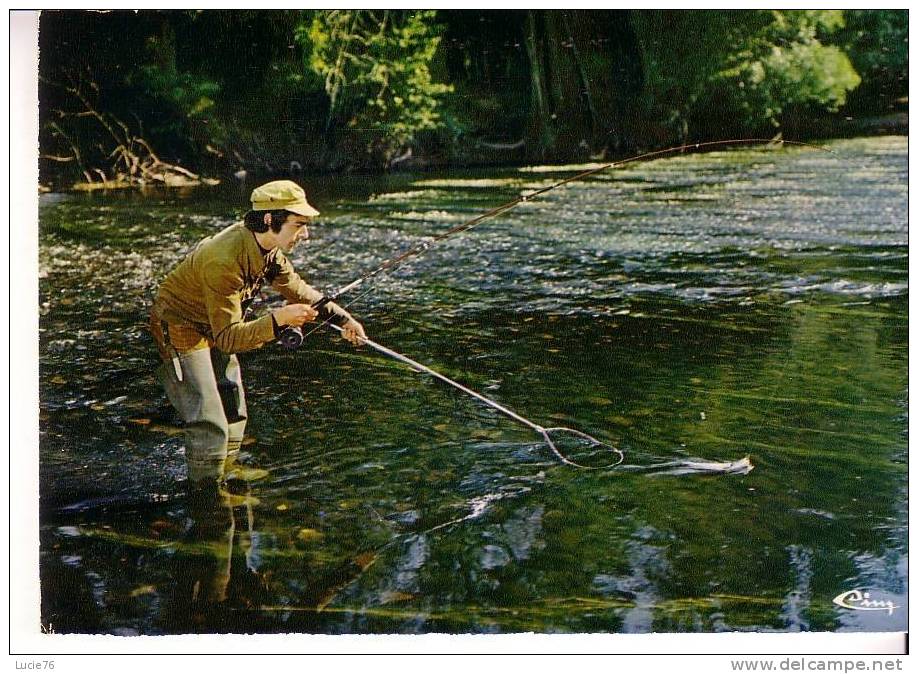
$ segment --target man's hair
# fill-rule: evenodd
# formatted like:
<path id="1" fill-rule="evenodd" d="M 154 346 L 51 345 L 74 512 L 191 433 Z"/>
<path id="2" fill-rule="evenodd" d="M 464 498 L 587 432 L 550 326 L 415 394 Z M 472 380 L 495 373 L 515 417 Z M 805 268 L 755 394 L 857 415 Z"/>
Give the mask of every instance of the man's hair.
<path id="1" fill-rule="evenodd" d="M 268 231 L 268 227 L 264 222 L 264 215 L 269 212 L 271 216 L 271 223 L 270 228 L 274 233 L 279 233 L 288 215 L 293 213 L 284 209 L 277 210 L 251 210 L 246 213 L 244 217 L 245 226 L 253 232 L 263 233 Z"/>

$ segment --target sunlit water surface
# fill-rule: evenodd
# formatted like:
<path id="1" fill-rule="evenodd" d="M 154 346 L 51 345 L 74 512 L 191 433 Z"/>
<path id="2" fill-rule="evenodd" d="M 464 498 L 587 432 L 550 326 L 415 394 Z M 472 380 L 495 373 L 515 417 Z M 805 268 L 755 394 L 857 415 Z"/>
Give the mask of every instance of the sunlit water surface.
<path id="1" fill-rule="evenodd" d="M 580 470 L 560 464 L 534 433 L 464 395 L 365 348 L 356 350 L 322 329 L 294 354 L 274 345 L 241 356 L 251 415 L 244 450 L 269 476 L 248 486 L 258 504 L 201 510 L 187 499 L 181 434 L 154 379 L 155 351 L 143 326 L 157 282 L 196 241 L 238 219 L 252 185 L 181 193 L 44 195 L 40 211 L 40 453 L 42 616 L 58 632 L 149 634 L 196 632 L 565 632 L 906 630 L 907 589 L 907 144 L 904 136 L 832 142 L 833 154 L 807 149 L 749 149 L 689 155 L 627 166 L 550 192 L 433 249 L 345 299 L 375 340 L 426 363 L 541 425 L 576 427 L 622 449 L 626 461 L 616 470 Z M 382 261 L 506 200 L 566 177 L 572 169 L 529 168 L 377 177 L 303 179 L 324 215 L 292 259 L 311 284 L 331 292 Z M 740 460 L 747 455 L 755 468 L 746 475 L 662 470 L 657 463 Z M 832 598 L 859 587 L 902 608 L 878 611 L 842 608 Z M 261 311 L 278 302 L 267 293 Z"/>

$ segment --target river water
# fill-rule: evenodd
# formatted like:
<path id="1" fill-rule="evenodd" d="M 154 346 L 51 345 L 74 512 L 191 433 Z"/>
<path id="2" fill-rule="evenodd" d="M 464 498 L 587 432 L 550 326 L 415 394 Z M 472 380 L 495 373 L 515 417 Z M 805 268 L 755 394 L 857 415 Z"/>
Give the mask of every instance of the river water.
<path id="1" fill-rule="evenodd" d="M 897 631 L 907 630 L 907 142 L 904 136 L 831 141 L 832 154 L 805 148 L 752 148 L 682 156 L 632 165 L 559 188 L 437 246 L 347 300 L 371 337 L 448 375 L 541 425 L 575 427 L 621 449 L 626 459 L 617 469 L 582 470 L 560 464 L 534 432 L 427 376 L 320 329 L 295 353 L 273 344 L 240 356 L 249 400 L 246 459 L 269 474 L 247 485 L 248 501 L 202 512 L 187 497 L 181 432 L 154 378 L 155 350 L 144 328 L 145 312 L 158 281 L 196 241 L 238 219 L 252 185 L 174 192 L 42 196 L 40 207 L 40 517 L 42 617 L 57 632 L 152 634 L 199 632 L 416 633 L 424 632 Z M 302 180 L 324 215 L 291 258 L 310 283 L 327 291 L 342 286 L 399 252 L 511 198 L 564 178 L 580 167 L 527 167 L 473 171 Z M 729 462 L 749 457 L 752 472 L 695 470 L 695 461 Z M 853 590 L 867 591 L 883 610 L 859 601 Z M 261 311 L 278 303 L 266 293 Z"/>

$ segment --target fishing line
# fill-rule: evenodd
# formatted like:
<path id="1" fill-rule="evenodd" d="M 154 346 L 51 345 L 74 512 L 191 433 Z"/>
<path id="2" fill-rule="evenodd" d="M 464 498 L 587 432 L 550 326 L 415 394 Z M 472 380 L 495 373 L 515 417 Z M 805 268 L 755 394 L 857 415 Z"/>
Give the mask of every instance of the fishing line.
<path id="1" fill-rule="evenodd" d="M 333 314 L 314 327 L 308 332 L 303 334 L 303 340 L 304 340 L 311 335 L 323 327 L 331 325 L 331 321 L 337 317 Z M 345 310 L 372 292 L 375 287 L 371 284 L 368 288 L 342 306 Z"/>
<path id="2" fill-rule="evenodd" d="M 456 234 L 466 231 L 491 218 L 502 214 L 519 205 L 557 188 L 609 169 L 648 159 L 686 151 L 691 152 L 704 148 L 728 145 L 752 144 L 793 145 L 813 148 L 835 154 L 831 149 L 804 142 L 758 138 L 745 138 L 686 144 L 644 153 L 615 162 L 611 162 L 586 170 L 542 188 L 519 196 L 484 213 L 451 228 L 427 241 L 383 262 L 376 268 L 313 304 L 313 308 L 319 309 L 362 284 L 398 266 L 408 259 L 422 254 L 441 241 Z M 625 457 L 620 450 L 581 431 L 566 427 L 546 428 L 523 417 L 496 402 L 421 364 L 403 355 L 366 338 L 361 338 L 360 342 L 386 355 L 406 364 L 416 371 L 428 374 L 478 400 L 539 434 L 546 444 L 563 464 L 585 469 L 612 468 L 622 463 Z M 600 448 L 618 455 L 618 460 L 604 466 L 587 466 L 571 459 L 556 446 L 560 436 L 573 436 L 576 440 L 588 442 L 591 448 Z M 288 328 L 282 331 L 281 342 L 289 348 L 297 348 L 305 337 L 299 328 Z M 340 332 L 344 329 L 331 322 L 333 314 L 308 332 L 306 336 L 327 325 Z M 345 309 L 367 294 L 368 290 L 346 304 Z"/>
<path id="3" fill-rule="evenodd" d="M 652 158 L 683 152 L 689 153 L 705 148 L 729 145 L 765 144 L 770 146 L 783 145 L 793 145 L 812 148 L 832 154 L 837 154 L 829 148 L 805 142 L 780 139 L 758 138 L 745 138 L 685 144 L 639 154 L 622 160 L 606 163 L 581 172 L 547 186 L 519 196 L 512 200 L 497 206 L 475 217 L 434 236 L 429 240 L 417 245 L 398 255 L 384 261 L 375 269 L 342 287 L 331 295 L 327 295 L 311 306 L 317 310 L 331 302 L 336 302 L 343 295 L 369 280 L 398 266 L 410 258 L 424 253 L 441 241 L 456 234 L 466 231 L 489 219 L 505 213 L 519 205 L 564 185 L 577 181 L 609 169 Z M 289 348 L 297 348 L 305 337 L 299 328 L 289 328 L 282 331 L 281 342 Z M 335 316 L 331 316 L 313 329 L 308 334 L 312 333 L 328 324 Z M 347 309 L 356 299 L 343 306 Z"/>

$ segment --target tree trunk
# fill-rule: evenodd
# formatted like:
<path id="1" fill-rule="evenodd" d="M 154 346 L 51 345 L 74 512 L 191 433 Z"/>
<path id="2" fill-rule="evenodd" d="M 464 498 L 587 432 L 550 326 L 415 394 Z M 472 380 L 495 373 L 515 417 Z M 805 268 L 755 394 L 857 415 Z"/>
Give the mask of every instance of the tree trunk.
<path id="1" fill-rule="evenodd" d="M 629 12 L 616 10 L 553 11 L 550 23 L 551 49 L 547 51 L 553 96 L 550 104 L 560 118 L 555 128 L 558 134 L 557 151 L 567 158 L 601 157 L 610 151 L 619 151 L 623 139 L 629 137 L 633 112 L 629 104 L 641 90 L 640 63 Z"/>
<path id="2" fill-rule="evenodd" d="M 604 156 L 607 152 L 620 150 L 621 139 L 628 137 L 629 118 L 628 101 L 633 99 L 640 87 L 639 63 L 635 63 L 636 46 L 629 12 L 598 10 L 529 10 L 526 22 L 526 43 L 529 60 L 531 88 L 530 121 L 527 142 L 530 154 L 543 157 L 549 154 L 557 159 L 578 160 Z"/>
<path id="3" fill-rule="evenodd" d="M 590 136 L 588 116 L 585 112 L 580 81 L 564 21 L 565 10 L 546 12 L 544 19 L 546 39 L 545 60 L 551 98 L 549 104 L 556 116 L 555 121 L 556 140 L 554 148 L 560 159 L 573 159 L 584 155 L 589 147 L 587 140 Z"/>
<path id="4" fill-rule="evenodd" d="M 590 78 L 584 67 L 584 63 L 577 46 L 577 42 L 573 32 L 566 12 L 562 12 L 561 16 L 576 68 L 578 74 L 583 96 L 589 112 L 591 138 L 595 136 L 597 128 L 598 117 L 591 91 L 590 82 Z"/>
<path id="5" fill-rule="evenodd" d="M 549 107 L 542 66 L 542 43 L 538 36 L 535 10 L 529 10 L 527 14 L 525 43 L 530 66 L 531 97 L 530 102 L 530 119 L 526 145 L 530 154 L 534 153 L 542 160 L 554 146 L 554 135 L 551 122 L 551 111 Z"/>

